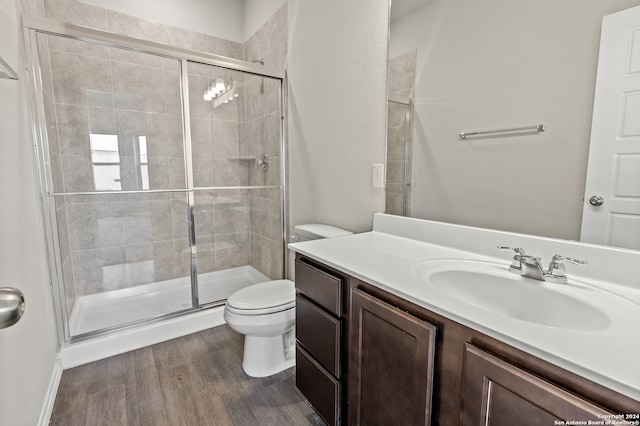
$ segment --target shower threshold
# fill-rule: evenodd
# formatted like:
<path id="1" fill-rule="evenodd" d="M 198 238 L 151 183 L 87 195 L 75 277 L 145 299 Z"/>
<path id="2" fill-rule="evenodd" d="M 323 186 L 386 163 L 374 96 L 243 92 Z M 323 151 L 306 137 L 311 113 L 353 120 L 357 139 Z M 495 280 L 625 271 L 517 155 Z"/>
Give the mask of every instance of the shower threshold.
<path id="1" fill-rule="evenodd" d="M 175 279 L 128 288 L 109 291 L 83 296 L 77 298 L 69 321 L 70 332 L 73 336 L 147 319 L 190 308 L 191 304 L 191 286 L 189 277 Z M 269 280 L 267 276 L 250 266 L 243 266 L 198 275 L 199 300 L 201 304 L 223 301 L 234 292 L 246 286 Z"/>

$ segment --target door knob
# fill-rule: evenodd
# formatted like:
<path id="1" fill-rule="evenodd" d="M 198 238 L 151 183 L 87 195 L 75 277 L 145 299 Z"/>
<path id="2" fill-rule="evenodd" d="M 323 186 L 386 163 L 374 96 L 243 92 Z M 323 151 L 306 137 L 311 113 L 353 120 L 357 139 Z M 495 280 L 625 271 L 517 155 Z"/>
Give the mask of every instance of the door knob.
<path id="1" fill-rule="evenodd" d="M 9 287 L 2 287 L 0 290 L 0 329 L 12 326 L 14 324 L 19 321 L 23 314 L 25 309 L 25 304 L 24 297 L 21 291 L 17 289 Z"/>
<path id="2" fill-rule="evenodd" d="M 598 195 L 594 195 L 589 199 L 589 203 L 594 206 L 599 206 L 603 204 L 604 203 L 604 199 L 603 197 Z"/>

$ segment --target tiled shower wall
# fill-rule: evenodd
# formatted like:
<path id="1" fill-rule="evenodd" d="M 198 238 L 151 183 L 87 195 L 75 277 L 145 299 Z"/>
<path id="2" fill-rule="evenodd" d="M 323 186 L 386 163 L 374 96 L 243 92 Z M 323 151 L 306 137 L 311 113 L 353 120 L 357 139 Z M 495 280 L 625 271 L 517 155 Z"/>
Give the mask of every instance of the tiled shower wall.
<path id="1" fill-rule="evenodd" d="M 38 40 L 50 57 L 52 98 L 45 97 L 54 192 L 89 192 L 101 189 L 95 177 L 89 135 L 112 135 L 116 139 L 120 190 L 179 189 L 185 187 L 178 63 L 174 60 L 51 36 Z M 189 275 L 186 197 L 182 192 L 159 194 L 136 194 L 81 196 L 56 196 L 58 231 L 68 300 L 73 292 L 71 282 L 78 296 Z M 141 138 L 145 139 L 147 150 L 146 160 L 142 158 L 138 144 Z M 146 162 L 148 184 L 142 184 L 141 162 Z"/>
<path id="2" fill-rule="evenodd" d="M 192 152 L 192 163 L 195 188 L 247 185 L 247 163 L 229 159 L 244 155 L 246 151 L 245 124 L 245 86 L 243 73 L 236 72 L 202 64 L 188 63 Z M 222 191 L 196 190 L 194 211 L 196 238 L 198 254 L 198 273 L 205 273 L 249 264 L 249 207 L 247 191 L 229 190 Z M 214 107 L 212 102 L 203 101 L 203 94 L 210 85 L 216 83 L 216 78 L 222 78 L 228 82 L 233 81 L 233 86 L 239 91 L 240 96 L 226 104 Z"/>
<path id="3" fill-rule="evenodd" d="M 87 136 L 91 133 L 115 134 L 119 141 L 136 141 L 144 135 L 148 146 L 148 189 L 170 189 L 185 188 L 177 62 L 150 55 L 51 37 L 40 49 L 45 77 L 48 66 L 52 68 L 53 81 L 44 79 L 44 91 L 55 192 L 90 191 L 95 190 Z M 186 196 L 183 192 L 169 194 L 70 196 L 55 196 L 61 256 L 69 312 L 76 296 L 189 275 Z M 275 185 L 279 183 L 280 92 L 278 82 L 267 78 L 232 76 L 246 96 L 238 102 L 203 111 L 202 90 L 222 72 L 214 67 L 189 64 L 194 176 L 194 186 L 253 185 Z M 195 217 L 199 273 L 250 264 L 272 278 L 281 277 L 282 252 L 280 190 L 252 190 L 248 191 L 196 191 Z M 44 7 L 48 17 L 178 46 L 243 59 L 264 58 L 265 63 L 284 68 L 286 55 L 286 5 L 244 45 L 148 21 L 69 0 L 47 0 Z M 120 143 L 122 189 L 141 189 L 139 157 L 132 144 Z M 256 169 L 254 162 L 231 161 L 226 157 L 263 154 L 271 156 L 271 166 L 267 172 Z"/>
<path id="4" fill-rule="evenodd" d="M 280 145 L 281 125 L 280 90 L 279 83 L 273 80 L 253 76 L 247 80 L 247 107 L 246 114 L 247 136 L 247 150 L 249 155 L 259 155 L 266 153 L 270 158 L 270 166 L 267 173 L 252 167 L 249 176 L 251 185 L 278 185 L 280 181 L 280 164 L 281 160 Z M 282 226 L 281 195 L 278 189 L 252 191 L 250 195 L 251 229 L 251 265 L 273 279 L 282 277 L 283 230 Z M 266 65 L 280 69 L 284 71 L 286 67 L 287 43 L 287 5 L 285 4 L 279 11 L 245 42 L 245 60 L 250 61 L 263 59 Z"/>
<path id="5" fill-rule="evenodd" d="M 405 199 L 407 203 L 406 209 L 407 215 L 410 210 L 410 196 L 404 197 L 405 191 L 410 194 L 411 182 L 412 145 L 411 140 L 412 129 L 407 119 L 408 105 L 400 104 L 388 101 L 387 169 L 386 184 L 386 201 L 385 212 L 389 214 L 403 215 Z M 416 58 L 417 52 L 414 50 L 389 60 L 388 69 L 388 91 L 389 95 L 395 95 L 406 99 L 413 98 L 414 93 L 416 66 Z"/>

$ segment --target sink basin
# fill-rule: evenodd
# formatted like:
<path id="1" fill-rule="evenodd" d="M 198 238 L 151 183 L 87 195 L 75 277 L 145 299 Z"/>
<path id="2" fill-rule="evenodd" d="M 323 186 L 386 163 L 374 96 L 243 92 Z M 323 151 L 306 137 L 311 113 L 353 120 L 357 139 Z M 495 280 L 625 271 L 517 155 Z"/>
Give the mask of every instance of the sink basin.
<path id="1" fill-rule="evenodd" d="M 598 307 L 598 290 L 572 281 L 567 284 L 555 284 L 520 276 L 507 270 L 508 264 L 462 259 L 435 259 L 416 264 L 411 271 L 413 276 L 441 293 L 458 301 L 514 319 L 544 326 L 580 331 L 599 331 L 611 327 L 611 318 Z"/>

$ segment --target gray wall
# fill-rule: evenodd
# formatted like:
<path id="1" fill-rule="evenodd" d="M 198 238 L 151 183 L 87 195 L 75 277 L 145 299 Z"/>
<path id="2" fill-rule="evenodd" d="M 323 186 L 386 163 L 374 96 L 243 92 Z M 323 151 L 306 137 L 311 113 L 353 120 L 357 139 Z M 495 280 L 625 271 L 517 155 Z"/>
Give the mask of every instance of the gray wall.
<path id="1" fill-rule="evenodd" d="M 583 0 L 520 2 L 501 0 L 474 2 L 462 0 L 434 0 L 412 15 L 392 23 L 390 50 L 393 55 L 417 48 L 416 116 L 414 138 L 414 159 L 412 216 L 442 221 L 570 239 L 579 239 L 601 21 L 604 15 L 640 4 L 639 0 L 617 0 L 613 1 Z M 497 128 L 544 122 L 549 131 L 533 136 L 506 137 L 463 142 L 457 136 L 460 131 Z"/>
<path id="2" fill-rule="evenodd" d="M 236 0 L 218 0 L 212 1 L 190 0 L 154 0 L 151 4 L 146 1 L 116 0 L 82 0 L 82 3 L 108 9 L 130 15 L 165 24 L 215 36 L 241 43 L 245 40 L 243 28 L 244 3 Z"/>
<path id="3" fill-rule="evenodd" d="M 385 162 L 388 0 L 324 1 L 290 0 L 289 5 L 289 50 L 288 65 L 289 87 L 289 144 L 291 224 L 325 223 L 359 232 L 371 230 L 373 213 L 384 211 L 384 189 L 372 189 L 372 164 Z"/>

